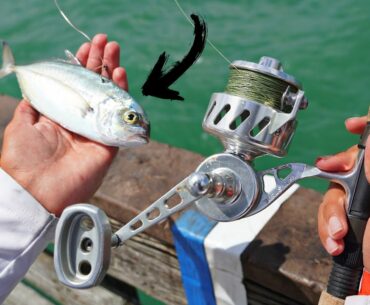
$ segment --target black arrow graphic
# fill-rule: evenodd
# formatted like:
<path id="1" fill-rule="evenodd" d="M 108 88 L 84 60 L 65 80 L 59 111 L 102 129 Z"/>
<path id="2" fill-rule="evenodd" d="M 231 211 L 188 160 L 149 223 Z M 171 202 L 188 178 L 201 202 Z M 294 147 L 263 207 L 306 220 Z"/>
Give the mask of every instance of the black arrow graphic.
<path id="1" fill-rule="evenodd" d="M 171 68 L 166 71 L 163 69 L 169 57 L 169 55 L 164 52 L 160 55 L 157 61 L 142 87 L 142 91 L 143 95 L 148 96 L 148 95 L 164 99 L 179 100 L 184 100 L 184 98 L 180 96 L 179 92 L 168 88 L 195 63 L 202 53 L 205 46 L 207 33 L 207 29 L 205 21 L 193 13 L 191 16 L 194 24 L 194 40 L 190 50 L 181 61 L 175 62 Z"/>

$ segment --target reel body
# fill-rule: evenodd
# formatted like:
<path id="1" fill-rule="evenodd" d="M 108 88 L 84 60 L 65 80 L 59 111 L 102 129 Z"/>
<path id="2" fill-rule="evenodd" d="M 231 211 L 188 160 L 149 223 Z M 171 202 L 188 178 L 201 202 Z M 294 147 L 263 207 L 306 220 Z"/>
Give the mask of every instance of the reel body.
<path id="1" fill-rule="evenodd" d="M 57 228 L 54 261 L 58 278 L 66 285 L 76 288 L 87 288 L 98 284 L 103 278 L 108 268 L 110 259 L 110 247 L 122 246 L 126 240 L 167 218 L 171 215 L 193 204 L 205 215 L 217 221 L 231 221 L 255 214 L 266 208 L 293 184 L 303 178 L 315 176 L 335 181 L 343 185 L 347 192 L 348 200 L 352 197 L 352 190 L 358 174 L 358 165 L 352 172 L 345 174 L 326 173 L 306 164 L 292 163 L 259 172 L 253 169 L 251 162 L 254 158 L 267 154 L 279 157 L 286 155 L 289 144 L 293 136 L 297 123 L 296 117 L 299 110 L 306 108 L 308 103 L 300 83 L 283 71 L 280 62 L 273 58 L 263 57 L 258 64 L 241 61 L 234 62 L 231 66 L 233 72 L 225 93 L 213 93 L 203 123 L 204 130 L 216 136 L 224 145 L 226 152 L 210 156 L 199 165 L 195 172 L 178 184 L 112 235 L 107 218 L 104 213 L 97 208 L 90 205 L 78 205 L 67 208 L 62 215 Z M 90 218 L 94 225 L 94 229 L 88 230 L 80 225 L 85 216 Z M 274 177 L 274 185 L 271 190 L 265 183 L 265 175 Z M 242 78 L 248 86 L 241 86 L 236 82 L 234 87 L 233 77 Z M 279 171 L 289 168 L 291 172 L 284 178 L 279 178 Z M 176 204 L 167 204 L 175 195 L 181 198 Z M 265 95 L 261 94 L 259 87 L 262 83 L 266 92 L 266 103 L 263 102 Z M 85 244 L 87 240 L 93 245 L 88 251 Z M 246 71 L 245 75 L 239 71 Z"/>
<path id="2" fill-rule="evenodd" d="M 264 154 L 268 154 L 280 157 L 286 155 L 288 147 L 293 136 L 297 125 L 296 116 L 299 109 L 304 109 L 309 105 L 300 84 L 295 78 L 283 72 L 281 64 L 278 60 L 268 57 L 261 57 L 259 64 L 243 61 L 234 61 L 229 69 L 240 72 L 247 71 L 242 84 L 236 84 L 239 80 L 231 76 L 225 93 L 213 93 L 203 123 L 203 129 L 219 138 L 227 152 L 244 156 L 250 160 Z M 265 88 L 272 91 L 266 98 L 265 104 L 261 101 L 262 95 L 258 92 L 259 88 L 255 81 L 264 74 L 264 79 L 259 80 L 266 82 L 271 79 L 271 84 L 265 84 Z M 279 85 L 277 89 L 273 88 Z"/>
<path id="3" fill-rule="evenodd" d="M 227 152 L 245 156 L 249 160 L 264 154 L 271 154 L 280 157 L 286 155 L 288 147 L 294 134 L 297 124 L 295 119 L 300 103 L 305 99 L 302 90 L 296 98 L 295 105 L 291 113 L 280 112 L 272 108 L 259 103 L 225 93 L 213 93 L 203 125 L 204 130 L 218 137 L 223 144 Z"/>

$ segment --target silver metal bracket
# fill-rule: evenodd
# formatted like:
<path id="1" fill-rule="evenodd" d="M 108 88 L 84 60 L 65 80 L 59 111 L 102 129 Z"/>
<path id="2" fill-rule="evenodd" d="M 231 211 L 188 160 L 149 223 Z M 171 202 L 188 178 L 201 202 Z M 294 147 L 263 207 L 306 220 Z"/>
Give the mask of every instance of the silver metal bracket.
<path id="1" fill-rule="evenodd" d="M 156 201 L 153 203 L 115 233 L 112 240 L 114 246 L 122 245 L 125 241 L 154 225 L 168 218 L 175 213 L 186 208 L 193 203 L 199 198 L 205 194 L 203 193 L 208 191 L 210 180 L 204 185 L 198 189 L 199 193 L 195 190 L 196 186 L 203 183 L 199 181 L 207 180 L 206 176 L 198 177 L 200 180 L 196 180 L 191 176 L 185 179 Z M 193 182 L 191 186 L 188 184 L 191 178 Z"/>
<path id="2" fill-rule="evenodd" d="M 345 190 L 347 199 L 346 202 L 350 202 L 353 195 L 353 190 L 356 183 L 361 162 L 363 162 L 364 153 L 360 152 L 356 163 L 354 167 L 351 171 L 344 173 L 332 173 L 323 171 L 315 167 L 300 163 L 291 163 L 256 173 L 258 179 L 263 186 L 259 201 L 249 213 L 247 216 L 254 215 L 267 207 L 286 191 L 288 188 L 298 181 L 305 178 L 316 177 L 321 178 L 340 184 Z M 274 177 L 275 185 L 273 189 L 268 192 L 265 191 L 266 188 L 264 182 L 264 178 L 266 175 Z M 290 173 L 282 178 L 279 173 L 285 170 L 290 170 Z"/>

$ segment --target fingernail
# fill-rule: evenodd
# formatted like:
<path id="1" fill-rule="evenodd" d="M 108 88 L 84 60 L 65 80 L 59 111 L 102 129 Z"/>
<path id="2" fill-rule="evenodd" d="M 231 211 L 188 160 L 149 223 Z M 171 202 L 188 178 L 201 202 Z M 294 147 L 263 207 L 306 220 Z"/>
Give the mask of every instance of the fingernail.
<path id="1" fill-rule="evenodd" d="M 96 34 L 93 38 L 93 41 L 98 41 L 103 38 L 103 39 L 107 39 L 107 35 L 102 33 L 98 33 L 100 34 Z"/>
<path id="2" fill-rule="evenodd" d="M 320 163 L 318 162 L 323 161 L 328 159 L 332 156 L 328 155 L 330 156 L 321 156 L 316 159 L 315 163 Z"/>
<path id="3" fill-rule="evenodd" d="M 329 218 L 329 223 L 328 221 L 329 227 L 329 232 L 330 236 L 334 238 L 335 236 L 336 235 L 343 230 L 343 226 L 338 217 L 334 216 L 333 216 Z"/>
<path id="4" fill-rule="evenodd" d="M 349 117 L 351 118 L 347 118 L 345 121 L 345 124 L 354 119 L 358 119 L 358 117 Z"/>
<path id="5" fill-rule="evenodd" d="M 338 252 L 339 247 L 338 245 L 332 238 L 328 237 L 326 241 L 326 249 L 329 253 L 330 254 L 334 254 L 337 250 Z"/>

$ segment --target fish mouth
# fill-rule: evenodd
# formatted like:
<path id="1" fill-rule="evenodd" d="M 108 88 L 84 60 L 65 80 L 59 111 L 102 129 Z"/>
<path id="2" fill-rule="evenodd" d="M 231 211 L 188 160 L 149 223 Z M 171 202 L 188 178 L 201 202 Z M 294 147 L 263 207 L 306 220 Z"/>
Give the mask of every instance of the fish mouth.
<path id="1" fill-rule="evenodd" d="M 150 137 L 150 124 L 143 124 L 141 125 L 142 131 L 139 133 L 131 135 L 129 139 L 128 139 L 132 146 L 138 146 L 140 145 L 149 143 Z"/>
<path id="2" fill-rule="evenodd" d="M 129 140 L 130 143 L 135 146 L 149 143 L 149 136 L 145 133 L 141 134 L 137 134 L 130 137 Z"/>
<path id="3" fill-rule="evenodd" d="M 137 135 L 136 138 L 137 138 L 144 141 L 146 143 L 150 142 L 149 141 L 149 136 L 147 135 L 142 134 L 144 135 Z"/>
<path id="4" fill-rule="evenodd" d="M 147 124 L 143 124 L 142 127 L 144 130 L 144 132 L 140 134 L 137 135 L 137 137 L 143 140 L 147 143 L 149 142 L 151 129 L 150 124 L 151 123 L 145 123 Z"/>

